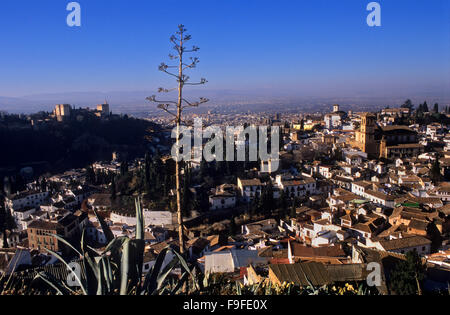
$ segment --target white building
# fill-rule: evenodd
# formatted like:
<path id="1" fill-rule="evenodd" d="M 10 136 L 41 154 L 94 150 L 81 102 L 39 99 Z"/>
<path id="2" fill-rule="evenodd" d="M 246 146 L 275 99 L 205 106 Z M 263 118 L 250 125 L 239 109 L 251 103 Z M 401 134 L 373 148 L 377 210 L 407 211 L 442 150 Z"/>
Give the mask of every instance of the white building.
<path id="1" fill-rule="evenodd" d="M 342 119 L 340 114 L 337 114 L 333 113 L 331 114 L 327 114 L 324 119 L 326 128 L 327 129 L 329 130 L 336 129 L 340 128 L 342 125 Z"/>
<path id="2" fill-rule="evenodd" d="M 282 190 L 284 190 L 285 194 L 290 197 L 292 196 L 297 197 L 302 197 L 308 195 L 312 195 L 316 193 L 317 183 L 315 179 L 311 178 L 295 179 L 283 177 L 282 175 L 277 175 L 275 181 L 275 185 Z"/>
<path id="3" fill-rule="evenodd" d="M 240 250 L 232 249 L 231 251 L 221 252 L 212 252 L 206 253 L 205 258 L 205 274 L 218 273 L 230 273 L 242 267 L 247 267 L 251 265 L 263 265 L 267 264 L 268 259 L 264 257 L 259 257 L 257 250 Z"/>
<path id="4" fill-rule="evenodd" d="M 210 209 L 210 210 L 214 210 L 232 208 L 236 206 L 236 196 L 233 194 L 229 192 L 217 192 L 217 193 L 209 197 Z"/>
<path id="5" fill-rule="evenodd" d="M 39 207 L 45 200 L 49 196 L 49 192 L 27 191 L 25 191 L 5 198 L 5 205 L 7 209 L 14 210 L 29 207 Z"/>
<path id="6" fill-rule="evenodd" d="M 262 192 L 262 189 L 263 185 L 259 179 L 254 179 L 246 180 L 238 178 L 237 182 L 240 193 L 244 201 L 249 202 L 254 199 L 256 195 L 260 196 Z"/>
<path id="7" fill-rule="evenodd" d="M 317 234 L 312 240 L 312 246 L 314 247 L 327 246 L 337 243 L 339 240 L 336 231 L 330 231 L 326 230 L 328 231 L 322 231 Z"/>
<path id="8" fill-rule="evenodd" d="M 431 241 L 424 237 L 420 236 L 412 236 L 408 237 L 384 241 L 380 241 L 374 244 L 376 248 L 381 250 L 403 254 L 416 250 L 419 255 L 426 255 L 430 253 L 431 249 Z"/>
<path id="9" fill-rule="evenodd" d="M 152 211 L 147 209 L 143 209 L 144 222 L 146 226 L 165 226 L 173 224 L 173 214 L 169 211 Z M 110 215 L 110 220 L 115 224 L 122 224 L 130 226 L 135 226 L 137 221 L 136 216 L 132 215 L 129 215 L 113 212 Z"/>
<path id="10" fill-rule="evenodd" d="M 24 208 L 22 208 L 15 210 L 11 210 L 11 214 L 12 216 L 15 220 L 17 226 L 17 230 L 19 231 L 23 231 L 27 229 L 27 225 L 31 220 L 31 215 L 36 212 L 36 208 L 28 207 Z"/>

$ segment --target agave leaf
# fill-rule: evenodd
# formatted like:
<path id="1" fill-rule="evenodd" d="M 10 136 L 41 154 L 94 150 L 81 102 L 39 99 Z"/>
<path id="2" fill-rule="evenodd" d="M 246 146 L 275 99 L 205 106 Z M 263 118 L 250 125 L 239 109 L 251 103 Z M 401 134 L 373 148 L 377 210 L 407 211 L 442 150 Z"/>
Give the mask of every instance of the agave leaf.
<path id="1" fill-rule="evenodd" d="M 365 295 L 364 292 L 363 284 L 361 284 L 358 289 L 358 294 L 356 295 Z"/>
<path id="2" fill-rule="evenodd" d="M 155 263 L 146 277 L 144 284 L 144 289 L 148 292 L 153 292 L 157 287 L 157 279 L 158 275 L 160 272 L 161 268 L 166 256 L 167 252 L 169 249 L 168 247 L 164 249 L 163 249 L 157 257 Z"/>
<path id="3" fill-rule="evenodd" d="M 204 276 L 203 283 L 203 287 L 205 288 L 209 287 L 209 282 L 210 274 L 208 273 Z"/>
<path id="4" fill-rule="evenodd" d="M 132 288 L 136 288 L 141 287 L 142 277 L 143 255 L 144 255 L 145 244 L 143 240 L 138 240 L 134 239 L 129 241 L 129 255 L 128 259 L 129 267 L 129 279 Z M 136 290 L 136 294 L 137 292 L 139 290 Z"/>
<path id="5" fill-rule="evenodd" d="M 167 277 L 173 270 L 175 268 L 179 261 L 179 259 L 175 256 L 168 265 L 166 265 L 162 272 L 159 275 L 157 279 L 157 287 L 155 291 L 149 293 L 151 294 L 159 291 L 164 283 Z"/>
<path id="6" fill-rule="evenodd" d="M 306 275 L 305 273 L 305 277 L 309 285 L 309 287 L 311 291 L 310 295 L 319 295 L 319 290 L 315 288 L 315 287 Z"/>
<path id="7" fill-rule="evenodd" d="M 133 246 L 136 250 L 136 254 L 134 255 L 136 263 L 138 280 L 136 284 L 140 287 L 142 286 L 142 280 L 143 260 L 145 248 L 145 232 L 144 228 L 145 224 L 145 220 L 143 214 L 141 202 L 139 197 L 135 200 L 136 214 L 137 221 L 136 223 L 135 240 L 133 240 Z"/>
<path id="8" fill-rule="evenodd" d="M 190 275 L 192 278 L 194 282 L 194 284 L 197 290 L 200 290 L 200 288 L 196 280 L 196 278 L 189 268 L 187 263 L 183 256 L 175 250 L 176 249 L 170 248 L 171 252 L 175 254 L 178 258 L 181 265 Z"/>
<path id="9" fill-rule="evenodd" d="M 136 239 L 139 240 L 144 240 L 145 238 L 145 232 L 144 230 L 145 222 L 141 205 L 141 202 L 139 196 L 135 201 L 136 211 L 137 224 L 136 227 Z"/>
<path id="10" fill-rule="evenodd" d="M 101 260 L 103 268 L 103 274 L 106 284 L 107 292 L 110 293 L 111 291 L 112 286 L 113 278 L 111 267 L 111 265 L 109 259 L 105 257 L 102 257 Z"/>
<path id="11" fill-rule="evenodd" d="M 44 249 L 54 256 L 66 266 L 68 270 L 72 270 L 71 266 L 58 254 L 57 253 L 46 248 Z M 74 275 L 74 276 L 78 282 L 84 295 L 87 295 L 87 292 L 81 280 L 75 272 Z"/>
<path id="12" fill-rule="evenodd" d="M 243 295 L 242 294 L 242 292 L 240 284 L 237 282 L 236 283 L 236 289 L 237 293 L 235 293 L 239 296 Z"/>
<path id="13" fill-rule="evenodd" d="M 103 252 L 102 255 L 106 255 L 109 251 L 114 257 L 117 253 L 122 247 L 124 243 L 128 238 L 129 237 L 121 236 L 120 236 L 111 241 L 107 246 Z"/>
<path id="14" fill-rule="evenodd" d="M 88 285 L 88 291 L 89 289 L 89 284 L 92 277 L 91 278 L 91 273 L 89 269 L 88 270 L 89 264 L 88 260 L 90 259 L 89 254 L 87 258 L 86 255 L 89 252 L 89 248 L 86 248 L 86 238 L 85 240 L 86 229 L 83 229 L 81 239 L 81 246 L 80 244 L 82 255 L 83 261 L 84 263 L 82 264 L 86 277 Z M 94 274 L 95 276 L 95 272 L 93 270 Z"/>
<path id="15" fill-rule="evenodd" d="M 97 289 L 97 295 L 100 296 L 104 295 L 104 288 L 105 280 L 103 272 L 103 268 L 102 259 L 101 257 L 95 257 L 95 260 L 96 272 L 98 276 Z"/>
<path id="16" fill-rule="evenodd" d="M 84 256 L 85 250 L 85 237 L 86 229 L 83 229 L 82 233 L 81 238 L 80 244 L 81 250 L 83 254 L 82 256 Z"/>
<path id="17" fill-rule="evenodd" d="M 256 287 L 254 287 L 253 295 L 259 295 L 258 292 L 260 288 L 262 283 L 261 282 L 257 284 Z"/>
<path id="18" fill-rule="evenodd" d="M 45 272 L 41 272 L 36 275 L 36 276 L 33 280 L 33 281 L 39 278 L 41 279 L 54 289 L 56 290 L 58 295 L 68 295 L 75 294 L 75 292 L 71 289 L 64 285 L 64 282 L 59 281 L 52 276 L 52 275 L 44 273 Z"/>
<path id="19" fill-rule="evenodd" d="M 54 234 L 49 234 L 45 233 L 45 235 L 49 236 L 54 237 L 58 240 L 63 243 L 70 248 L 81 257 L 83 256 L 78 250 L 67 241 L 63 238 L 58 235 Z"/>
<path id="20" fill-rule="evenodd" d="M 120 291 L 120 295 L 127 295 L 128 293 L 129 271 L 129 267 L 130 267 L 129 263 L 130 249 L 130 240 L 126 239 L 123 245 L 122 255 L 121 266 L 121 280 Z"/>
<path id="21" fill-rule="evenodd" d="M 98 283 L 100 280 L 100 276 L 98 270 L 98 265 L 90 255 L 87 251 L 84 256 L 84 261 L 86 266 L 87 264 L 90 268 L 85 267 L 86 273 L 87 282 L 87 286 L 89 291 L 89 295 L 91 295 L 95 294 L 98 289 Z"/>
<path id="22" fill-rule="evenodd" d="M 171 296 L 178 294 L 178 293 L 182 288 L 183 284 L 188 280 L 189 274 L 188 272 L 184 272 L 180 280 L 177 283 L 176 287 L 172 290 L 170 295 L 173 295 Z"/>
<path id="23" fill-rule="evenodd" d="M 111 242 L 114 238 L 114 236 L 111 230 L 102 217 L 98 215 L 97 211 L 94 208 L 94 212 L 101 226 L 107 240 L 107 242 Z"/>

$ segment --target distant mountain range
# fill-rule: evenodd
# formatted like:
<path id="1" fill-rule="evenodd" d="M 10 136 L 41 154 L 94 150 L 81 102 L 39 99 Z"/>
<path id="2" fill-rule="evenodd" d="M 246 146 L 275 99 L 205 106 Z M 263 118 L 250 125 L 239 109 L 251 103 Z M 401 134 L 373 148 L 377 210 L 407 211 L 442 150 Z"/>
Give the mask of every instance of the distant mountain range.
<path id="1" fill-rule="evenodd" d="M 239 111 L 246 112 L 251 111 L 270 110 L 282 112 L 286 109 L 297 108 L 315 108 L 319 110 L 335 103 L 339 104 L 350 109 L 357 109 L 358 105 L 380 107 L 389 106 L 393 107 L 401 105 L 407 98 L 411 98 L 414 104 L 419 104 L 426 100 L 430 104 L 438 103 L 442 106 L 450 106 L 450 96 L 443 96 L 439 97 L 422 95 L 374 97 L 363 95 L 349 97 L 338 97 L 296 96 L 291 92 L 284 93 L 280 90 L 276 93 L 266 89 L 248 91 L 232 90 L 192 90 L 185 93 L 186 97 L 194 99 L 201 96 L 209 98 L 210 102 L 202 107 L 202 111 L 214 109 L 228 109 L 234 112 Z M 150 91 L 115 91 L 111 92 L 75 92 L 27 95 L 19 98 L 0 96 L 0 110 L 12 113 L 31 113 L 41 111 L 53 111 L 55 104 L 70 104 L 76 107 L 92 107 L 106 101 L 110 104 L 113 112 L 142 116 L 160 112 L 155 105 L 147 102 L 146 97 L 157 93 Z M 175 99 L 173 95 L 159 95 L 164 99 Z"/>

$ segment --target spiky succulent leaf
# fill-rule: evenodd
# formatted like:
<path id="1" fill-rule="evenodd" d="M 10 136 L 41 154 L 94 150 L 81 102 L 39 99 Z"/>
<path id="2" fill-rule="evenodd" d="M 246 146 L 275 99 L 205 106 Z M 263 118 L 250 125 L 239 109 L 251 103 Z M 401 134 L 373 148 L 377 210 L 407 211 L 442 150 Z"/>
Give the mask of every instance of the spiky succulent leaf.
<path id="1" fill-rule="evenodd" d="M 93 210 L 94 212 L 98 221 L 99 222 L 107 240 L 107 242 L 111 242 L 114 238 L 114 236 L 111 230 L 104 220 L 98 213 L 94 208 Z"/>
<path id="2" fill-rule="evenodd" d="M 60 261 L 66 266 L 68 270 L 72 270 L 72 268 L 69 264 L 68 262 L 67 262 L 57 253 L 48 249 L 45 250 L 55 257 Z M 80 278 L 75 272 L 74 275 L 74 276 L 79 284 L 84 295 L 87 295 L 87 291 L 84 286 L 83 283 Z"/>
<path id="3" fill-rule="evenodd" d="M 46 283 L 56 291 L 58 295 L 75 295 L 76 292 L 64 285 L 64 282 L 58 280 L 53 277 L 52 275 L 44 273 L 45 272 L 39 272 L 33 280 L 40 279 L 44 281 Z"/>

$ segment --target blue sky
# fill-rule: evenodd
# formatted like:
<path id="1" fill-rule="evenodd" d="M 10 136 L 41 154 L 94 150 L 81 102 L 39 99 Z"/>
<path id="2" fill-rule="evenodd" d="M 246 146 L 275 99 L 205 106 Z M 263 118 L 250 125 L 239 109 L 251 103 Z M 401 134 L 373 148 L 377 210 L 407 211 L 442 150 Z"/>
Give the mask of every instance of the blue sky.
<path id="1" fill-rule="evenodd" d="M 194 37 L 192 43 L 201 47 L 199 54 L 201 62 L 192 77 L 203 76 L 209 80 L 208 89 L 264 90 L 301 96 L 339 96 L 392 94 L 413 92 L 444 93 L 450 89 L 450 0 L 381 0 L 382 26 L 378 28 L 369 28 L 366 23 L 368 0 L 158 0 L 81 0 L 82 25 L 79 29 L 66 26 L 68 0 L 1 0 L 0 8 L 0 96 L 16 97 L 30 94 L 78 91 L 119 91 L 152 90 L 168 82 L 165 76 L 156 70 L 159 63 L 168 60 L 167 56 L 171 49 L 168 39 L 180 23 L 184 23 Z"/>

